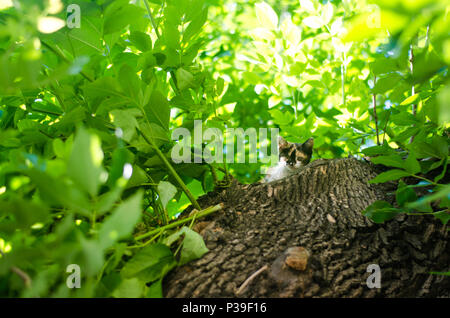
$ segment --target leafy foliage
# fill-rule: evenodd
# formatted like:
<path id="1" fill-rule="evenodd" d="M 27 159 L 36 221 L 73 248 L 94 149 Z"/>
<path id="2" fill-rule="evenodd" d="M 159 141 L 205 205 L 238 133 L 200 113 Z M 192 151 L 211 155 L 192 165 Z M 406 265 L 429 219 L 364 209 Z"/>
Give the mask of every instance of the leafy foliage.
<path id="1" fill-rule="evenodd" d="M 175 231 L 171 221 L 191 203 L 201 216 L 214 211 L 198 205 L 196 197 L 226 183 L 229 173 L 244 183 L 259 180 L 262 163 L 240 164 L 171 163 L 169 155 L 176 142 L 171 137 L 175 128 L 185 128 L 193 134 L 195 120 L 201 120 L 204 129 L 251 128 L 278 127 L 289 141 L 302 142 L 313 136 L 315 145 L 314 158 L 364 157 L 389 168 L 370 182 L 398 182 L 395 206 L 385 202 L 376 202 L 362 212 L 376 222 L 383 222 L 400 213 L 431 214 L 446 224 L 449 219 L 450 189 L 448 185 L 449 110 L 450 88 L 448 69 L 450 62 L 449 7 L 446 1 L 410 1 L 302 0 L 276 1 L 182 0 L 146 1 L 110 0 L 80 1 L 80 27 L 68 28 L 77 18 L 68 8 L 72 1 L 41 1 L 19 0 L 15 6 L 5 1 L 0 4 L 0 296 L 66 296 L 162 297 L 162 279 L 174 267 L 202 256 L 207 250 L 200 236 L 191 229 L 196 216 L 185 219 L 191 224 Z M 82 271 L 82 289 L 66 288 L 66 266 L 77 263 Z M 12 268 L 19 269 L 24 275 L 16 275 Z"/>

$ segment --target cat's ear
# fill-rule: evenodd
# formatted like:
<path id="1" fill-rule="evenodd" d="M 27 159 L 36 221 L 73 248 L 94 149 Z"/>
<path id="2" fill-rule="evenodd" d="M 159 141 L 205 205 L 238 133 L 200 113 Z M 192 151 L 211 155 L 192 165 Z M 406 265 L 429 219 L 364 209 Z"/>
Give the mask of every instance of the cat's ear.
<path id="1" fill-rule="evenodd" d="M 314 139 L 312 137 L 307 140 L 307 141 L 302 144 L 302 147 L 303 151 L 307 152 L 308 153 L 312 153 L 313 148 L 314 144 Z"/>
<path id="2" fill-rule="evenodd" d="M 284 147 L 288 145 L 287 141 L 281 136 L 278 136 L 277 142 L 278 140 L 278 146 L 280 147 Z"/>

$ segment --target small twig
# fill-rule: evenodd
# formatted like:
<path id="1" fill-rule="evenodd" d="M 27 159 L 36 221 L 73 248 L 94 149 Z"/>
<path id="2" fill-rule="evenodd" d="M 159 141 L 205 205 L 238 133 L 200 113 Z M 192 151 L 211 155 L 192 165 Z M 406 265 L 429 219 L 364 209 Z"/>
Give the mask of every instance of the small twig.
<path id="1" fill-rule="evenodd" d="M 410 60 L 409 58 L 411 75 L 413 77 L 414 74 L 414 57 L 413 44 L 411 44 L 410 47 Z M 415 117 L 416 116 L 417 110 L 417 104 L 413 103 L 412 106 L 412 113 Z M 411 89 L 411 96 L 414 96 L 415 94 L 414 78 L 413 78 L 412 79 L 413 83 Z M 410 139 L 410 143 L 412 143 L 414 140 L 414 135 L 412 135 Z"/>
<path id="2" fill-rule="evenodd" d="M 160 35 L 154 19 L 148 4 L 148 1 L 146 0 L 144 0 L 144 3 L 150 18 L 152 25 L 153 29 L 154 29 L 156 34 L 159 39 L 160 37 Z"/>
<path id="3" fill-rule="evenodd" d="M 294 112 L 295 120 L 297 120 L 298 116 L 297 111 L 298 113 L 297 107 L 297 103 L 298 103 L 296 99 L 295 93 L 291 90 L 289 90 L 290 93 L 292 97 L 293 103 Z"/>
<path id="4" fill-rule="evenodd" d="M 413 77 L 414 69 L 414 55 L 413 46 L 411 43 L 410 50 L 410 58 L 409 63 L 410 61 L 410 68 L 411 74 Z M 412 105 L 412 112 L 414 116 L 416 115 L 417 111 L 417 106 L 414 102 Z M 411 96 L 415 95 L 415 88 L 414 84 L 412 84 L 411 91 Z"/>
<path id="5" fill-rule="evenodd" d="M 386 121 L 383 131 L 383 145 L 385 141 L 385 139 L 386 131 L 390 116 L 391 112 L 389 111 Z"/>
<path id="6" fill-rule="evenodd" d="M 148 245 L 156 239 L 161 236 L 164 231 L 162 230 L 159 231 L 159 232 L 144 243 L 142 244 L 130 246 L 127 247 L 127 249 L 131 249 L 140 248 L 144 247 Z"/>
<path id="7" fill-rule="evenodd" d="M 376 132 L 377 141 L 377 145 L 380 145 L 379 137 L 378 122 L 378 118 L 376 110 L 376 93 L 372 94 L 373 112 L 375 122 Z M 376 76 L 374 76 L 374 86 L 375 88 L 376 80 Z"/>
<path id="8" fill-rule="evenodd" d="M 144 239 L 158 233 L 181 225 L 188 222 L 192 221 L 194 218 L 197 219 L 204 217 L 210 214 L 220 210 L 224 207 L 223 203 L 217 205 L 209 207 L 203 210 L 198 212 L 194 215 L 174 222 L 151 231 L 141 235 L 135 238 L 136 241 Z"/>
<path id="9" fill-rule="evenodd" d="M 345 60 L 345 53 L 341 54 L 343 55 L 341 67 L 341 77 L 342 95 L 342 103 L 345 107 L 346 102 L 345 87 L 345 64 L 344 66 Z"/>
<path id="10" fill-rule="evenodd" d="M 31 286 L 31 279 L 28 274 L 19 268 L 15 266 L 12 266 L 11 269 L 12 272 L 16 274 L 24 281 L 24 285 L 28 288 L 32 287 Z M 0 248 L 0 254 L 3 258 L 5 255 L 5 254 Z"/>
<path id="11" fill-rule="evenodd" d="M 152 139 L 148 139 L 146 135 L 138 128 L 136 126 L 136 130 L 143 138 L 155 151 L 157 155 L 161 160 L 169 171 L 169 172 L 174 178 L 187 196 L 190 201 L 194 207 L 198 210 L 202 210 L 200 206 L 195 198 L 189 190 L 186 185 L 175 170 L 167 159 L 161 151 L 153 141 Z"/>
<path id="12" fill-rule="evenodd" d="M 12 266 L 11 269 L 11 271 L 18 275 L 24 282 L 26 288 L 30 288 L 31 286 L 31 279 L 28 274 L 23 271 L 19 268 L 15 266 Z"/>
<path id="13" fill-rule="evenodd" d="M 264 266 L 254 273 L 244 281 L 244 282 L 239 288 L 236 292 L 236 295 L 240 295 L 246 288 L 257 276 L 263 272 L 268 269 L 268 265 L 264 265 Z"/>

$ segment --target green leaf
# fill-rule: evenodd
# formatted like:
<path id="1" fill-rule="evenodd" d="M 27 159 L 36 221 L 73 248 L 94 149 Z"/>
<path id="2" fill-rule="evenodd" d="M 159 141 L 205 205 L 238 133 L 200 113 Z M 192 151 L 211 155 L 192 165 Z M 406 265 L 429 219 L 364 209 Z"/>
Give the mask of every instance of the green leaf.
<path id="1" fill-rule="evenodd" d="M 138 20 L 144 14 L 144 10 L 134 5 L 128 4 L 122 1 L 116 1 L 108 6 L 105 12 L 104 17 L 103 34 L 105 35 L 120 31 L 125 27 L 134 21 Z"/>
<path id="2" fill-rule="evenodd" d="M 60 121 L 53 126 L 56 126 L 58 130 L 62 131 L 67 130 L 71 130 L 77 125 L 85 120 L 86 116 L 86 110 L 84 107 L 78 106 L 65 113 L 64 113 L 62 117 L 60 117 Z"/>
<path id="3" fill-rule="evenodd" d="M 141 82 L 134 69 L 125 63 L 120 69 L 119 74 L 119 82 L 123 90 L 127 97 L 128 97 L 134 102 L 135 106 L 141 106 L 142 95 L 141 86 Z"/>
<path id="4" fill-rule="evenodd" d="M 316 80 L 308 80 L 310 81 L 305 81 L 302 85 L 303 88 L 306 85 L 310 85 L 312 87 L 321 87 L 325 88 L 324 83 L 322 81 Z"/>
<path id="5" fill-rule="evenodd" d="M 435 150 L 436 153 L 443 159 L 447 158 L 449 151 L 449 145 L 448 138 L 446 138 L 439 136 L 434 136 L 432 140 L 432 146 Z"/>
<path id="6" fill-rule="evenodd" d="M 166 208 L 168 202 L 174 197 L 177 192 L 177 188 L 169 182 L 165 181 L 160 181 L 157 188 L 163 208 Z"/>
<path id="7" fill-rule="evenodd" d="M 402 132 L 394 137 L 394 140 L 399 142 L 403 142 L 406 140 L 411 138 L 411 136 L 415 136 L 416 135 L 420 132 L 420 128 L 416 127 L 409 127 Z"/>
<path id="8" fill-rule="evenodd" d="M 330 2 L 329 2 L 322 7 L 321 19 L 323 20 L 323 24 L 327 24 L 330 23 L 334 13 L 334 7 L 332 3 Z"/>
<path id="9" fill-rule="evenodd" d="M 448 211 L 439 211 L 441 212 L 437 212 L 433 213 L 433 216 L 437 218 L 441 221 L 443 225 L 446 225 L 450 219 L 450 212 Z"/>
<path id="10" fill-rule="evenodd" d="M 90 55 L 94 54 L 98 54 L 104 50 L 104 45 L 102 40 L 101 27 L 101 20 L 96 17 L 89 16 L 88 14 L 81 14 L 81 28 L 65 28 L 59 32 L 41 37 L 49 43 L 57 43 L 58 46 L 70 52 L 77 52 L 76 56 L 85 58 Z M 76 66 L 70 73 L 76 73 L 79 68 Z"/>
<path id="11" fill-rule="evenodd" d="M 27 172 L 28 175 L 37 186 L 40 192 L 42 199 L 52 204 L 60 204 L 68 208 L 72 209 L 76 212 L 87 217 L 91 217 L 90 205 L 87 197 L 87 193 L 74 186 L 69 186 L 60 179 L 58 178 L 54 178 L 48 174 L 36 169 L 33 169 Z"/>
<path id="12" fill-rule="evenodd" d="M 44 205 L 17 197 L 15 195 L 5 200 L 0 200 L 0 217 L 4 218 L 8 218 L 8 225 L 12 226 L 11 231 L 23 231 L 27 232 L 32 231 L 30 227 L 36 223 L 41 223 L 45 224 L 49 219 L 50 215 L 48 209 Z M 5 219 L 1 225 L 6 225 Z M 0 231 L 1 233 L 1 226 Z"/>
<path id="13" fill-rule="evenodd" d="M 119 92 L 120 92 L 120 87 L 116 79 L 111 77 L 106 76 L 98 79 L 93 82 L 87 83 L 83 88 L 85 94 L 91 99 L 98 97 L 108 97 L 112 95 L 116 95 L 121 96 Z"/>
<path id="14" fill-rule="evenodd" d="M 187 88 L 191 88 L 195 87 L 195 85 L 194 76 L 188 71 L 182 68 L 178 68 L 176 72 L 176 76 L 178 87 L 181 91 Z"/>
<path id="15" fill-rule="evenodd" d="M 151 95 L 148 103 L 144 108 L 145 114 L 150 122 L 156 124 L 160 126 L 166 130 L 168 130 L 170 117 L 170 107 L 166 97 L 158 90 L 154 90 Z"/>
<path id="16" fill-rule="evenodd" d="M 73 145 L 72 152 L 67 165 L 68 170 L 68 174 L 76 184 L 77 184 L 92 196 L 96 196 L 100 180 L 100 175 L 102 171 L 101 165 L 103 158 L 103 152 L 101 148 L 99 137 L 89 133 L 85 128 L 80 127 L 75 137 Z"/>
<path id="17" fill-rule="evenodd" d="M 385 201 L 375 201 L 375 202 L 365 209 L 362 213 L 364 215 L 369 218 L 376 223 L 382 223 L 393 218 L 398 214 L 402 212 L 401 210 L 394 208 L 393 208 L 391 204 Z"/>
<path id="18" fill-rule="evenodd" d="M 426 142 L 418 140 L 414 140 L 414 142 L 410 145 L 411 151 L 413 151 L 417 158 L 425 158 L 430 157 L 441 158 L 441 154 L 439 149 L 438 149 L 432 145 Z"/>
<path id="19" fill-rule="evenodd" d="M 122 278 L 119 273 L 113 272 L 103 276 L 99 285 L 100 288 L 104 287 L 106 290 L 105 289 L 105 294 L 110 295 L 111 291 L 115 291 L 120 285 L 122 282 Z"/>
<path id="20" fill-rule="evenodd" d="M 143 52 L 144 52 L 152 50 L 152 42 L 150 37 L 147 33 L 139 31 L 134 31 L 130 33 L 130 37 L 129 37 L 132 44 L 139 50 Z"/>
<path id="21" fill-rule="evenodd" d="M 390 147 L 385 143 L 385 144 L 378 146 L 374 146 L 363 149 L 362 152 L 364 154 L 367 156 L 387 155 L 395 153 L 395 150 Z"/>
<path id="22" fill-rule="evenodd" d="M 208 7 L 203 7 L 205 8 L 202 8 L 198 11 L 193 13 L 194 16 L 193 16 L 191 21 L 183 34 L 183 41 L 184 43 L 188 43 L 191 38 L 195 37 L 201 30 L 203 26 L 207 20 L 208 14 Z M 199 5 L 203 6 L 203 1 L 196 1 Z"/>
<path id="23" fill-rule="evenodd" d="M 416 174 L 420 172 L 421 171 L 421 167 L 419 163 L 413 154 L 414 153 L 410 153 L 406 160 L 404 162 L 404 169 L 412 174 Z"/>
<path id="24" fill-rule="evenodd" d="M 79 234 L 79 239 L 82 249 L 83 253 L 84 263 L 83 269 L 87 275 L 92 276 L 98 273 L 102 267 L 104 263 L 104 259 L 103 250 L 98 241 L 94 240 L 89 240 L 85 239 L 83 235 Z"/>
<path id="25" fill-rule="evenodd" d="M 433 96 L 423 102 L 423 108 L 422 108 L 424 113 L 433 123 L 438 124 L 441 118 L 441 117 L 439 113 L 439 108 L 436 97 L 434 96 Z"/>
<path id="26" fill-rule="evenodd" d="M 383 156 L 373 157 L 369 160 L 375 164 L 381 164 L 390 167 L 403 168 L 404 166 L 404 162 L 400 156 L 398 155 L 390 155 L 386 156 Z"/>
<path id="27" fill-rule="evenodd" d="M 311 16 L 304 18 L 302 21 L 302 23 L 310 28 L 315 29 L 321 28 L 324 24 L 323 20 L 319 17 L 315 16 Z"/>
<path id="28" fill-rule="evenodd" d="M 169 247 L 163 244 L 155 243 L 156 244 L 147 245 L 138 252 L 126 263 L 121 272 L 122 276 L 126 278 L 138 277 L 146 282 L 150 282 L 160 278 L 165 274 L 163 270 L 168 265 L 172 266 L 175 262 L 173 254 Z"/>
<path id="29" fill-rule="evenodd" d="M 60 158 L 65 158 L 66 156 L 65 146 L 64 142 L 60 139 L 54 139 L 53 142 L 53 150 L 56 156 Z"/>
<path id="30" fill-rule="evenodd" d="M 276 123 L 280 125 L 289 125 L 294 119 L 292 114 L 288 112 L 284 112 L 284 113 L 277 109 L 273 109 L 269 111 L 269 112 Z"/>
<path id="31" fill-rule="evenodd" d="M 413 103 L 418 99 L 420 95 L 418 93 L 413 95 L 407 98 L 402 102 L 399 104 L 403 106 L 404 105 L 409 105 Z"/>
<path id="32" fill-rule="evenodd" d="M 438 161 L 426 161 L 421 163 L 427 164 L 427 169 L 423 172 L 427 173 L 425 172 L 431 171 L 441 166 L 441 165 L 445 165 L 445 163 L 446 159 L 442 159 Z"/>
<path id="33" fill-rule="evenodd" d="M 142 186 L 143 183 L 148 183 L 149 179 L 145 171 L 138 165 L 133 165 L 132 174 L 131 178 L 129 179 L 127 184 L 126 186 L 127 190 L 129 188 Z"/>
<path id="34" fill-rule="evenodd" d="M 99 236 L 100 246 L 103 248 L 107 248 L 119 240 L 129 236 L 132 232 L 135 225 L 137 224 L 141 217 L 141 211 L 142 191 L 139 191 L 118 206 L 112 213 L 103 223 L 99 231 Z"/>
<path id="35" fill-rule="evenodd" d="M 141 131 L 144 133 L 147 138 L 153 140 L 156 144 L 158 146 L 170 140 L 168 136 L 168 131 L 159 125 L 158 125 L 154 123 L 150 123 L 150 125 L 145 122 L 141 122 L 139 126 Z M 145 144 L 147 142 L 143 140 L 141 140 L 138 144 L 142 142 Z M 137 148 L 142 151 L 147 152 L 145 150 L 141 150 L 138 146 Z"/>
<path id="36" fill-rule="evenodd" d="M 273 30 L 277 28 L 278 24 L 278 17 L 276 13 L 272 8 L 271 6 L 264 2 L 260 2 L 260 3 L 255 4 L 255 8 L 257 17 L 261 25 L 265 27 Z"/>
<path id="37" fill-rule="evenodd" d="M 371 183 L 382 183 L 399 179 L 403 177 L 404 177 L 412 175 L 410 173 L 403 170 L 394 169 L 386 172 L 383 172 L 373 179 L 368 182 Z"/>
<path id="38" fill-rule="evenodd" d="M 259 84 L 261 81 L 260 77 L 256 74 L 257 73 L 251 72 L 246 71 L 242 73 L 242 75 L 243 79 L 250 84 L 255 85 Z"/>
<path id="39" fill-rule="evenodd" d="M 397 114 L 391 116 L 391 121 L 396 124 L 399 125 L 404 126 L 408 126 L 416 124 L 418 122 L 417 118 L 413 115 L 407 112 L 401 112 Z"/>
<path id="40" fill-rule="evenodd" d="M 369 64 L 369 66 L 373 74 L 378 76 L 379 75 L 388 73 L 399 70 L 400 68 L 395 59 L 391 58 L 387 58 L 383 56 L 379 57 L 377 57 L 375 61 Z"/>
<path id="41" fill-rule="evenodd" d="M 220 78 L 217 78 L 216 85 L 216 95 L 219 96 L 222 94 L 224 87 L 224 79 L 222 77 L 218 77 Z"/>
<path id="42" fill-rule="evenodd" d="M 183 1 L 175 1 L 177 2 L 173 2 L 166 7 L 164 11 L 164 16 L 168 24 L 176 25 L 180 25 L 182 16 L 185 12 L 187 3 L 189 7 L 192 5 L 192 1 L 181 2 Z M 162 5 L 162 1 L 157 4 Z"/>
<path id="43" fill-rule="evenodd" d="M 100 216 L 107 212 L 109 212 L 112 208 L 115 202 L 119 200 L 123 190 L 123 188 L 116 186 L 111 190 L 105 193 L 98 197 L 98 200 L 95 205 L 95 209 L 97 212 L 97 216 Z"/>
<path id="44" fill-rule="evenodd" d="M 181 252 L 180 261 L 181 265 L 185 264 L 192 260 L 202 257 L 206 253 L 209 251 L 205 244 L 201 235 L 194 231 L 184 227 L 185 235 Z"/>
<path id="45" fill-rule="evenodd" d="M 178 25 L 167 22 L 164 25 L 162 36 L 168 48 L 175 50 L 178 50 L 180 47 L 180 33 L 178 29 Z"/>
<path id="46" fill-rule="evenodd" d="M 112 154 L 112 160 L 110 164 L 109 171 L 109 176 L 107 181 L 107 185 L 111 188 L 114 188 L 118 185 L 116 184 L 117 180 L 123 177 L 124 169 L 124 165 L 127 163 L 131 163 L 134 159 L 134 154 L 124 147 L 120 146 L 114 150 Z"/>
<path id="47" fill-rule="evenodd" d="M 208 250 L 205 244 L 201 235 L 185 226 L 177 232 L 166 238 L 165 244 L 169 246 L 175 242 L 180 236 L 184 235 L 179 263 L 182 265 L 187 263 L 192 260 L 197 259 L 204 255 Z"/>
<path id="48" fill-rule="evenodd" d="M 148 289 L 146 295 L 147 298 L 163 298 L 162 283 L 162 279 L 159 279 L 151 284 Z"/>
<path id="49" fill-rule="evenodd" d="M 390 74 L 385 77 L 378 79 L 372 91 L 373 91 L 374 94 L 381 94 L 394 88 L 402 79 L 400 75 L 396 73 L 391 73 L 393 74 Z"/>
<path id="50" fill-rule="evenodd" d="M 290 65 L 289 71 L 289 75 L 292 76 L 297 76 L 302 74 L 306 67 L 306 64 L 298 62 L 293 63 L 295 64 Z"/>
<path id="51" fill-rule="evenodd" d="M 142 297 L 144 293 L 145 283 L 136 278 L 129 278 L 131 279 L 126 279 L 122 281 L 118 288 L 114 291 L 112 295 L 117 298 L 137 298 Z"/>
<path id="52" fill-rule="evenodd" d="M 21 119 L 17 124 L 17 128 L 18 128 L 20 132 L 30 131 L 37 132 L 40 128 L 42 129 L 41 125 L 37 122 L 33 120 L 29 119 Z"/>
<path id="53" fill-rule="evenodd" d="M 136 127 L 138 127 L 138 123 L 136 117 L 142 116 L 141 112 L 137 109 L 128 109 L 124 110 L 118 109 L 110 111 L 110 117 L 112 121 L 116 127 L 122 129 L 123 134 L 122 137 L 124 141 L 130 142 L 136 134 Z"/>
<path id="54" fill-rule="evenodd" d="M 417 196 L 414 190 L 406 185 L 403 181 L 400 181 L 396 193 L 396 200 L 399 206 L 401 207 L 405 206 L 406 203 L 413 202 L 417 200 Z"/>
<path id="55" fill-rule="evenodd" d="M 438 117 L 438 122 L 440 125 L 444 125 L 449 123 L 450 121 L 450 111 L 448 105 L 448 100 L 450 100 L 450 85 L 447 84 L 445 88 L 439 93 L 438 98 L 438 106 L 437 104 L 438 111 L 437 109 L 438 114 L 437 119 Z"/>

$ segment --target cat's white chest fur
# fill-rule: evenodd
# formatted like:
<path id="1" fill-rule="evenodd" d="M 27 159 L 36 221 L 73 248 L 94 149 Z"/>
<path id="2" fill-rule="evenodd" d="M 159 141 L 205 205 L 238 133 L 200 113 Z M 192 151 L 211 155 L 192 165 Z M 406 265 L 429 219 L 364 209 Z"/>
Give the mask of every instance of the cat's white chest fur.
<path id="1" fill-rule="evenodd" d="M 267 175 L 266 175 L 264 180 L 265 182 L 269 182 L 281 179 L 289 176 L 296 173 L 301 168 L 297 168 L 287 165 L 285 160 L 280 160 L 277 165 L 277 166 L 272 167 L 267 170 Z"/>

